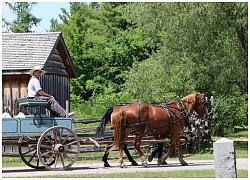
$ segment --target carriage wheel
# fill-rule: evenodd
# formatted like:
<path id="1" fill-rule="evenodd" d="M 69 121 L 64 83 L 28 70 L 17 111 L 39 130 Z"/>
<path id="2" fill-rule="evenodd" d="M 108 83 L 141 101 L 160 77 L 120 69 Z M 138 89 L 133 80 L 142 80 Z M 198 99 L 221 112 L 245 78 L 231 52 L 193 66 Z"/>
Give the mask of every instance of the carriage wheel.
<path id="1" fill-rule="evenodd" d="M 70 129 L 66 127 L 60 126 L 55 126 L 48 129 L 43 133 L 38 142 L 37 147 L 37 151 L 38 157 L 42 164 L 47 168 L 51 170 L 56 171 L 65 170 L 69 168 L 74 164 L 78 157 L 80 150 L 80 143 L 79 139 L 75 133 Z M 53 165 L 51 165 L 52 160 L 53 161 L 54 161 Z M 41 151 L 45 149 L 47 150 L 43 151 Z"/>
<path id="2" fill-rule="evenodd" d="M 40 161 L 37 155 L 37 148 L 36 146 L 32 147 L 34 146 L 29 147 L 25 146 L 26 147 L 21 147 L 19 146 L 18 148 L 19 154 L 23 162 L 30 167 L 36 169 L 44 169 L 45 167 Z M 51 161 L 49 165 L 51 166 L 56 161 Z M 37 140 L 36 140 L 31 143 L 36 144 L 37 144 Z M 45 152 L 44 148 L 43 150 L 42 148 L 41 151 Z"/>

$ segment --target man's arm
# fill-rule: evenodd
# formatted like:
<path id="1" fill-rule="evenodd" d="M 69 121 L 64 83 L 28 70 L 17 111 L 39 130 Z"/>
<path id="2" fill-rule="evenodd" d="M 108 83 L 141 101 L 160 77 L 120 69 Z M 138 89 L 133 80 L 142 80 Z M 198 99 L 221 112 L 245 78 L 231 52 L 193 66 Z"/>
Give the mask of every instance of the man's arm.
<path id="1" fill-rule="evenodd" d="M 50 98 L 55 98 L 53 96 L 48 94 L 41 90 L 38 90 L 37 93 L 41 96 L 49 97 Z"/>

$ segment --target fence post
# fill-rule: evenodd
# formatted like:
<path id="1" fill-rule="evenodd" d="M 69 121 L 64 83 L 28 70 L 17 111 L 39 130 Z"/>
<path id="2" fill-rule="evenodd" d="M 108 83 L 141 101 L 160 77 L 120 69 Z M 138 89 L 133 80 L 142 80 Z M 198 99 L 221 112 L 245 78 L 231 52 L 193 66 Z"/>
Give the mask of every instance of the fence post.
<path id="1" fill-rule="evenodd" d="M 69 100 L 66 100 L 66 110 L 65 108 L 66 112 L 66 117 L 68 117 L 69 109 Z"/>
<path id="2" fill-rule="evenodd" d="M 236 169 L 236 157 L 234 143 L 233 141 L 226 138 L 221 138 L 221 139 L 213 143 L 214 157 L 215 175 L 216 178 L 237 178 Z"/>

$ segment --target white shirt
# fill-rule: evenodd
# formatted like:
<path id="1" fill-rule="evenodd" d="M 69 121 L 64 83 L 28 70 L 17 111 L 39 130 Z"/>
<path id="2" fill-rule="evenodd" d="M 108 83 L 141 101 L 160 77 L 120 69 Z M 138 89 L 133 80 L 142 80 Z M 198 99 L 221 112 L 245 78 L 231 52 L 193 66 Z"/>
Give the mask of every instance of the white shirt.
<path id="1" fill-rule="evenodd" d="M 28 84 L 28 97 L 36 97 L 37 95 L 38 90 L 41 90 L 42 89 L 39 81 L 35 76 L 32 76 L 30 79 L 29 83 Z"/>

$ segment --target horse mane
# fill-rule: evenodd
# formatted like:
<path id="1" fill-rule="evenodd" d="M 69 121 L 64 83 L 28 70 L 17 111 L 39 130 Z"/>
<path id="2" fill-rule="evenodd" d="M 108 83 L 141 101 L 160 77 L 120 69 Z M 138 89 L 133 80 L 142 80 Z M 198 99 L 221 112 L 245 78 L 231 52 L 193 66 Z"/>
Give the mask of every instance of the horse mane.
<path id="1" fill-rule="evenodd" d="M 198 92 L 195 92 L 186 96 L 181 99 L 184 103 L 185 101 L 186 107 L 186 109 L 188 113 L 192 113 L 191 112 L 194 108 L 195 107 L 196 99 L 197 95 L 201 93 Z"/>

